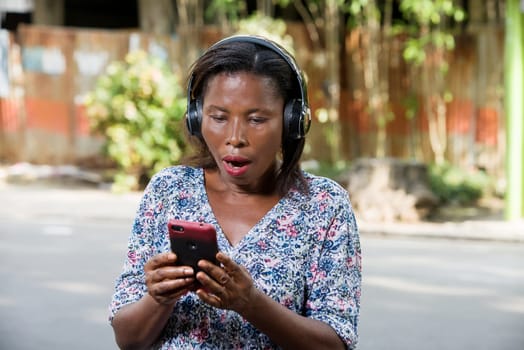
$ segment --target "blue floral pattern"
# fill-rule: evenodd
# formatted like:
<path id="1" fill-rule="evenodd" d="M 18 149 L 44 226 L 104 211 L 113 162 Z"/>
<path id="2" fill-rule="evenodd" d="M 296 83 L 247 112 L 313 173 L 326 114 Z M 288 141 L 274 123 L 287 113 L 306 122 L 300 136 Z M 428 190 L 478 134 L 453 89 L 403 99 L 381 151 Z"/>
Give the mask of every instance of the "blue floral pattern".
<path id="1" fill-rule="evenodd" d="M 167 223 L 170 218 L 211 223 L 216 227 L 219 248 L 250 272 L 256 287 L 278 302 L 301 315 L 322 321 L 330 325 L 350 349 L 356 346 L 361 288 L 361 255 L 358 229 L 347 193 L 344 189 L 332 180 L 303 172 L 309 186 L 309 192 L 305 194 L 292 189 L 255 225 L 237 245 L 233 246 L 229 243 L 212 212 L 205 189 L 203 169 L 184 166 L 176 166 L 164 170 L 155 175 L 146 189 L 138 209 L 128 244 L 128 251 L 122 273 L 116 281 L 114 294 L 110 307 L 110 321 L 122 306 L 139 300 L 147 292 L 143 267 L 152 256 L 170 249 L 167 231 Z M 205 304 L 193 293 L 188 293 L 175 304 L 173 314 L 154 348 L 163 349 L 278 349 L 277 345 L 233 311 L 218 309 Z"/>

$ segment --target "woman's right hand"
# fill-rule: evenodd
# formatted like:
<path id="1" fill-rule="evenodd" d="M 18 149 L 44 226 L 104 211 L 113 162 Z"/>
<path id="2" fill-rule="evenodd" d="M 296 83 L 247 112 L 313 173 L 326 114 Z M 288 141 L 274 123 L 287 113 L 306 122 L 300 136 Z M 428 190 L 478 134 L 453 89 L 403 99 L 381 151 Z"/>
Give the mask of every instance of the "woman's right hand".
<path id="1" fill-rule="evenodd" d="M 194 276 L 194 272 L 192 268 L 188 266 L 175 266 L 177 256 L 171 252 L 166 252 L 154 256 L 145 264 L 144 269 L 147 288 L 148 292 L 155 301 L 160 304 L 174 304 L 178 299 L 189 291 L 195 281 Z"/>

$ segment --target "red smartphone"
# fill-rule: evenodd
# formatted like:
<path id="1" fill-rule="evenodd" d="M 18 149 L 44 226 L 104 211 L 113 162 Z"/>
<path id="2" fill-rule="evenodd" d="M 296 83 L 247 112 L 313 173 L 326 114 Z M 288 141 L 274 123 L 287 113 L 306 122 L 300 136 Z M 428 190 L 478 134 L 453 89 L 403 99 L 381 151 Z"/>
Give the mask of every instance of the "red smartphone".
<path id="1" fill-rule="evenodd" d="M 212 224 L 204 223 L 176 220 L 173 219 L 168 222 L 168 229 L 172 251 L 177 255 L 177 265 L 190 266 L 195 270 L 195 275 L 199 270 L 197 264 L 200 259 L 205 259 L 219 266 L 216 256 L 218 249 L 216 234 L 216 230 Z"/>

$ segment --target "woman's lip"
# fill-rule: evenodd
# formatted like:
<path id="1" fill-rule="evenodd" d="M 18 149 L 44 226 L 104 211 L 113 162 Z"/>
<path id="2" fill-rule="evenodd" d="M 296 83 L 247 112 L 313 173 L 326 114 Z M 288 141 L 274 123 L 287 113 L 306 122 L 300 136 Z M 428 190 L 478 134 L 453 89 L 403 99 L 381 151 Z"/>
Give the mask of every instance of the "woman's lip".
<path id="1" fill-rule="evenodd" d="M 238 156 L 229 155 L 224 157 L 223 156 L 223 161 L 230 163 L 249 163 L 249 159 L 245 158 L 246 157 Z"/>
<path id="2" fill-rule="evenodd" d="M 226 158 L 224 158 L 223 163 L 225 171 L 231 176 L 241 176 L 247 172 L 250 164 L 248 161 L 240 161 L 236 160 L 234 161 L 226 160 Z M 238 162 L 241 165 L 233 165 Z M 227 158 L 230 159 L 232 158 Z"/>
<path id="3" fill-rule="evenodd" d="M 231 176 L 240 176 L 246 173 L 249 167 L 249 164 L 245 164 L 241 166 L 237 167 L 232 165 L 232 163 L 227 162 L 223 162 L 224 164 L 225 171 Z"/>

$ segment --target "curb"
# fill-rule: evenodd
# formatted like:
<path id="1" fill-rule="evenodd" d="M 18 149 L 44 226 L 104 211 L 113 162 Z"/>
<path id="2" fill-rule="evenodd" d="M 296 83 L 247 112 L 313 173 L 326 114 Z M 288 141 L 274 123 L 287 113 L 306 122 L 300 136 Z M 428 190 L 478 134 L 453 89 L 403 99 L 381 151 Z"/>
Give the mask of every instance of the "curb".
<path id="1" fill-rule="evenodd" d="M 369 222 L 359 219 L 357 214 L 357 219 L 360 235 L 379 236 L 416 237 L 438 239 L 454 239 L 484 241 L 495 241 L 511 243 L 524 243 L 524 219 L 513 221 L 505 221 L 497 217 L 490 220 L 479 219 L 462 221 L 436 222 L 429 222 L 425 221 L 413 223 L 394 222 L 378 223 Z M 22 186 L 27 190 L 27 185 L 36 185 L 42 188 L 58 186 L 63 192 L 72 189 L 89 189 L 93 191 L 84 204 L 93 206 L 97 208 L 91 215 L 101 219 L 115 218 L 119 206 L 117 195 L 103 190 L 108 188 L 108 184 L 104 183 L 99 174 L 81 169 L 73 166 L 37 166 L 26 163 L 22 163 L 9 167 L 0 167 L 0 189 L 14 188 Z M 107 215 L 107 209 L 94 205 L 97 201 L 93 198 L 100 189 L 105 196 L 114 199 L 109 201 L 111 215 Z M 119 196 L 128 203 L 138 202 L 139 194 Z M 125 218 L 137 208 L 130 206 L 121 216 Z M 57 215 L 56 208 L 53 212 Z"/>
<path id="2" fill-rule="evenodd" d="M 422 223 L 388 223 L 378 224 L 362 222 L 359 223 L 359 230 L 362 235 L 396 236 L 403 237 L 418 237 L 438 239 L 454 239 L 484 241 L 495 241 L 511 243 L 524 243 L 524 220 L 514 221 L 472 221 L 456 222 L 434 223 L 420 222 Z"/>
<path id="3" fill-rule="evenodd" d="M 94 171 L 87 170 L 73 165 L 59 165 L 55 166 L 47 165 L 35 165 L 28 163 L 18 163 L 10 166 L 0 166 L 0 183 L 15 185 L 40 184 L 44 185 L 49 184 L 53 184 L 65 186 L 82 186 L 99 187 L 103 188 L 109 186 L 104 181 L 102 175 Z"/>

